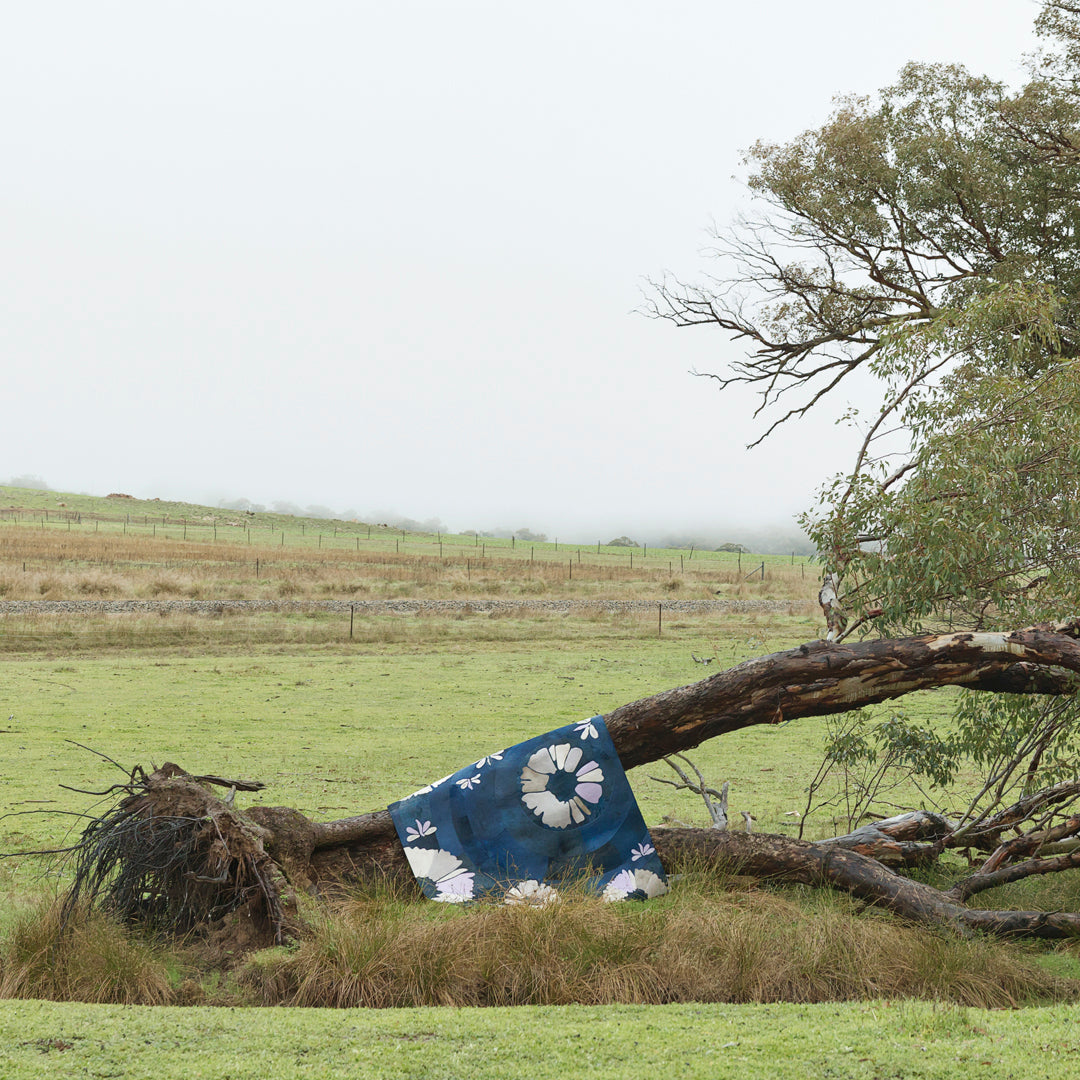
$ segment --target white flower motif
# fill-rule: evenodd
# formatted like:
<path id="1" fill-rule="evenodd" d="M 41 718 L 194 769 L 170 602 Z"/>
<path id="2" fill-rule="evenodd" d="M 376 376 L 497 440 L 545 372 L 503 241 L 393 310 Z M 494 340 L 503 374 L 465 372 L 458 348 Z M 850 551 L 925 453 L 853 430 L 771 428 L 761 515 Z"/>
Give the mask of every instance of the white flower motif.
<path id="1" fill-rule="evenodd" d="M 545 906 L 552 903 L 557 903 L 562 900 L 556 889 L 534 879 L 520 882 L 508 890 L 505 896 L 505 904 L 513 905 Z"/>
<path id="2" fill-rule="evenodd" d="M 636 893 L 643 894 L 636 898 L 649 899 L 665 894 L 668 890 L 667 884 L 656 874 L 648 870 L 640 869 L 631 871 L 627 869 L 615 875 L 605 888 L 602 895 L 605 901 L 617 901 L 627 899 Z"/>
<path id="3" fill-rule="evenodd" d="M 421 821 L 415 818 L 416 828 L 406 827 L 407 842 L 411 842 L 425 836 L 430 835 L 437 831 L 437 826 L 433 825 L 430 821 Z"/>
<path id="4" fill-rule="evenodd" d="M 449 779 L 452 774 L 448 775 L 410 794 L 406 799 L 411 799 L 429 793 Z"/>
<path id="5" fill-rule="evenodd" d="M 501 761 L 503 757 L 503 752 L 488 755 L 475 762 L 475 768 L 479 769 L 493 762 Z"/>
<path id="6" fill-rule="evenodd" d="M 599 738 L 598 732 L 591 718 L 575 724 L 575 729 L 582 741 L 586 741 L 590 738 Z"/>
<path id="7" fill-rule="evenodd" d="M 472 777 L 467 777 L 456 781 L 456 784 L 463 790 L 470 790 L 474 787 L 479 786 L 481 779 L 479 774 Z"/>
<path id="8" fill-rule="evenodd" d="M 451 902 L 462 902 L 473 897 L 475 873 L 466 869 L 461 860 L 449 852 L 442 849 L 422 848 L 403 848 L 415 878 L 434 881 L 438 895 L 433 899 Z"/>
<path id="9" fill-rule="evenodd" d="M 597 804 L 602 796 L 603 772 L 595 761 L 589 761 L 582 765 L 583 749 L 564 743 L 543 748 L 532 755 L 521 774 L 522 802 L 548 827 L 563 828 L 585 821 L 592 812 L 591 805 Z M 573 793 L 567 798 L 561 798 L 558 792 L 549 789 L 550 782 L 557 779 L 559 773 L 572 775 Z M 559 783 L 567 785 L 565 776 Z"/>
<path id="10" fill-rule="evenodd" d="M 639 859 L 655 853 L 655 849 L 649 842 L 643 842 L 636 847 L 632 849 L 632 861 L 636 861 Z"/>

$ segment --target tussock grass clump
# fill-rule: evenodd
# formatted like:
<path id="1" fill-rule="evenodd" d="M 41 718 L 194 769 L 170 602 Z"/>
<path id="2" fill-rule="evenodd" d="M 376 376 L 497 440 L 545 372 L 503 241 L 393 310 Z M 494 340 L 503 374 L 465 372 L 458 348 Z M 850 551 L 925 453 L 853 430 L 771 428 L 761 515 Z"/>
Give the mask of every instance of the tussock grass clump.
<path id="1" fill-rule="evenodd" d="M 103 914 L 83 907 L 64 917 L 60 901 L 46 901 L 17 916 L 0 944 L 0 998 L 28 998 L 100 1004 L 167 1004 L 172 998 L 167 959 L 163 951 L 139 938 Z"/>
<path id="2" fill-rule="evenodd" d="M 670 897 L 647 904 L 606 904 L 593 897 L 577 897 L 541 908 L 482 906 L 463 909 L 354 896 L 315 918 L 310 935 L 296 947 L 257 954 L 240 974 L 240 981 L 260 1004 L 344 1007 L 477 1006 L 698 1002 L 813 1002 L 904 997 L 947 1001 L 966 1006 L 996 1007 L 1075 997 L 1075 984 L 1039 969 L 1021 951 L 978 939 L 963 939 L 859 911 L 848 900 L 721 888 L 703 879 L 680 882 Z"/>
<path id="3" fill-rule="evenodd" d="M 75 587 L 78 594 L 83 597 L 106 597 L 120 595 L 127 585 L 122 578 L 113 575 L 98 573 L 89 573 L 79 578 Z"/>

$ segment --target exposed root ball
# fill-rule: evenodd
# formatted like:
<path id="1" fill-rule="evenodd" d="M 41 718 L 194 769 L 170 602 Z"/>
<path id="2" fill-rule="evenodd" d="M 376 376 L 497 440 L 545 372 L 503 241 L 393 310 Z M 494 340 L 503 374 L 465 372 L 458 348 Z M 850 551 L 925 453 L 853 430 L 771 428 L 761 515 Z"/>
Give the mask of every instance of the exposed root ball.
<path id="1" fill-rule="evenodd" d="M 195 777 L 170 762 L 149 774 L 136 767 L 121 790 L 125 795 L 108 813 L 92 822 L 73 851 L 74 881 L 63 906 L 68 913 L 82 901 L 98 904 L 125 921 L 137 921 L 165 933 L 218 930 L 223 919 L 234 914 L 246 923 L 243 936 L 280 944 L 294 923 L 295 896 L 280 870 L 264 849 L 265 832 L 211 792 L 210 783 L 221 783 L 220 778 Z"/>

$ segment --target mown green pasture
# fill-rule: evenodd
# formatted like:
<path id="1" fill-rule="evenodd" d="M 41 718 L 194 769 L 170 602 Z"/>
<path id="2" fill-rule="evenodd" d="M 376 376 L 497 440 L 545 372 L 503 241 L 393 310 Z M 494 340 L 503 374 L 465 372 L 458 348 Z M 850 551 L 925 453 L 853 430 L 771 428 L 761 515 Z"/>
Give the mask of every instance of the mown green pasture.
<path id="1" fill-rule="evenodd" d="M 293 806 L 319 821 L 377 809 L 476 758 L 552 728 L 699 678 L 705 670 L 690 657 L 716 651 L 723 664 L 793 643 L 811 637 L 814 625 L 785 617 L 732 620 L 723 628 L 707 616 L 680 617 L 658 638 L 651 620 L 614 615 L 585 619 L 515 620 L 478 615 L 463 619 L 382 618 L 389 641 L 299 649 L 271 648 L 194 657 L 179 649 L 68 655 L 44 659 L 9 654 L 0 664 L 0 713 L 13 719 L 0 721 L 0 813 L 12 815 L 0 821 L 0 850 L 57 844 L 78 819 L 60 818 L 51 811 L 79 812 L 95 801 L 58 785 L 97 792 L 122 776 L 91 749 L 128 767 L 174 761 L 193 772 L 261 780 L 268 785 L 259 800 Z M 702 747 L 694 756 L 712 782 L 731 781 L 733 810 L 749 809 L 763 828 L 790 829 L 819 752 L 821 721 L 749 729 Z M 689 823 L 705 822 L 701 801 L 648 779 L 673 776 L 662 763 L 638 769 L 630 776 L 649 823 L 670 816 Z M 396 641 L 397 633 L 427 637 L 428 641 Z"/>
<path id="2" fill-rule="evenodd" d="M 99 1077 L 175 1080 L 263 1080 L 271 1076 L 326 1078 L 377 1077 L 387 1080 L 498 1080 L 514 1077 L 560 1080 L 590 1076 L 627 1080 L 647 1075 L 754 1080 L 817 1080 L 821 1078 L 950 1080 L 978 1075 L 1072 1080 L 1080 1067 L 1080 1044 L 1074 1007 L 987 1011 L 916 1002 L 876 1002 L 826 1005 L 699 1005 L 492 1009 L 270 1010 L 59 1005 L 42 1002 L 4 1002 L 0 1004 L 0 1030 L 5 1080 Z"/>

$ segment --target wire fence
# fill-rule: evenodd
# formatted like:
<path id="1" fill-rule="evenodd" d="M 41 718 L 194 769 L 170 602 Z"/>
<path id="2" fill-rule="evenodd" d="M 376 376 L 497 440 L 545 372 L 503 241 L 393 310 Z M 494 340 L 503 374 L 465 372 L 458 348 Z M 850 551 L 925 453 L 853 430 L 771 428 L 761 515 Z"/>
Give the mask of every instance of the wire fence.
<path id="1" fill-rule="evenodd" d="M 670 574 L 710 566 L 764 579 L 768 565 L 805 565 L 813 557 L 792 551 L 789 555 L 752 555 L 748 552 L 697 548 L 653 548 L 622 545 L 566 543 L 441 533 L 412 533 L 387 526 L 299 522 L 288 525 L 235 519 L 210 521 L 143 514 L 104 515 L 64 509 L 30 510 L 0 508 L 0 526 L 12 526 L 12 535 L 0 529 L 0 553 L 14 541 L 16 534 L 30 530 L 52 535 L 147 538 L 163 542 L 209 546 L 288 550 L 290 561 L 300 553 L 341 556 L 377 553 L 451 560 L 470 571 L 490 566 L 489 559 L 562 565 L 571 581 L 576 570 L 590 566 L 623 566 L 630 570 L 665 570 Z M 271 557 L 268 551 L 240 561 L 269 566 Z M 165 555 L 153 565 L 168 565 Z M 131 566 L 134 556 L 125 560 Z"/>

